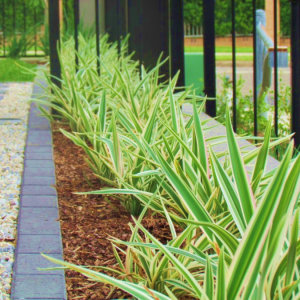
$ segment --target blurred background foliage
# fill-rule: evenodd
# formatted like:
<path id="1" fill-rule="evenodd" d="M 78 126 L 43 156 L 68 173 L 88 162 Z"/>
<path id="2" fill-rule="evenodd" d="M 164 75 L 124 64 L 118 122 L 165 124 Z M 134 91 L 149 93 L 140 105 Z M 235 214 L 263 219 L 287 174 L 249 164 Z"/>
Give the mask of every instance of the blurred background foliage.
<path id="1" fill-rule="evenodd" d="M 27 1 L 21 0 L 5 0 L 0 2 L 0 12 L 5 8 L 5 20 L 1 16 L 0 27 L 1 32 L 5 26 L 7 36 L 16 33 L 21 33 L 25 31 L 24 27 L 27 29 L 34 27 L 35 24 L 40 24 L 42 25 L 47 23 L 47 16 L 46 12 L 47 6 L 47 0 L 31 0 Z M 225 36 L 231 34 L 231 2 L 228 0 L 215 0 L 215 28 L 217 36 Z M 236 0 L 236 33 L 240 35 L 250 35 L 252 32 L 252 0 Z M 194 26 L 198 26 L 202 25 L 203 13 L 202 5 L 204 0 L 184 0 L 184 14 L 185 22 Z M 285 0 L 280 0 L 280 24 L 281 36 L 290 36 L 290 2 Z M 74 27 L 73 0 L 63 0 L 63 7 L 64 22 L 63 29 L 65 35 L 72 34 Z M 264 9 L 265 5 L 265 0 L 257 0 L 257 9 Z M 15 11 L 15 18 L 13 16 Z"/>
<path id="2" fill-rule="evenodd" d="M 231 34 L 231 1 L 227 0 L 215 0 L 215 28 L 217 36 L 225 36 Z M 242 35 L 250 35 L 252 32 L 252 0 L 236 0 L 236 33 Z M 185 22 L 194 26 L 199 26 L 202 24 L 203 12 L 202 8 L 203 0 L 184 0 L 184 14 Z M 290 36 L 290 2 L 285 0 L 280 0 L 280 18 L 281 36 Z M 257 0 L 257 9 L 265 9 L 265 0 Z"/>

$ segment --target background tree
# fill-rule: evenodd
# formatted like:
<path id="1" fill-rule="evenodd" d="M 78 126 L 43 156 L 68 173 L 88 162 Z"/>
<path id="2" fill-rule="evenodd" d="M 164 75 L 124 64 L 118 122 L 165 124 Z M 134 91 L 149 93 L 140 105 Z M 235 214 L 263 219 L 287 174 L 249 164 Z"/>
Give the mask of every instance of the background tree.
<path id="1" fill-rule="evenodd" d="M 242 35 L 248 35 L 252 34 L 253 21 L 252 14 L 252 0 L 236 0 L 236 6 L 235 10 L 236 14 L 236 33 Z M 227 0 L 215 0 L 215 28 L 217 36 L 225 36 L 231 34 L 231 1 Z M 203 15 L 202 7 L 203 3 L 203 0 L 184 0 L 185 5 L 184 8 L 184 14 L 185 22 L 194 26 L 198 26 L 202 25 Z M 281 35 L 286 36 L 290 36 L 290 2 L 286 0 L 280 0 L 281 12 L 280 10 Z M 265 9 L 265 0 L 257 0 L 257 9 Z"/>

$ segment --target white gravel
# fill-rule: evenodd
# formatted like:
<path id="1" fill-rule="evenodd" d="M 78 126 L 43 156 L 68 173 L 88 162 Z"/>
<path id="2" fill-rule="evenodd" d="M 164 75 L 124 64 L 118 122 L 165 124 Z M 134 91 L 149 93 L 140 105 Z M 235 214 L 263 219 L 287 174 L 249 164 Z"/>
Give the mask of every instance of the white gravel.
<path id="1" fill-rule="evenodd" d="M 7 89 L 3 98 L 0 102 L 0 300 L 10 300 L 11 278 L 14 259 L 14 251 L 19 205 L 20 191 L 23 168 L 24 152 L 27 130 L 27 121 L 30 105 L 28 101 L 32 95 L 33 83 L 12 83 L 4 85 Z M 3 90 L 3 84 L 0 84 L 0 91 Z"/>

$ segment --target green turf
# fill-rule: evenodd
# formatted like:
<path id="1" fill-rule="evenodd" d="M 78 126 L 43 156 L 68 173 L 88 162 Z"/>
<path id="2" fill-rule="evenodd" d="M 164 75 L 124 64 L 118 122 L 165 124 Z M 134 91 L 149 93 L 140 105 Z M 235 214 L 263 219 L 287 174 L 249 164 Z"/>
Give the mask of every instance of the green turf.
<path id="1" fill-rule="evenodd" d="M 186 46 L 185 48 L 185 52 L 203 52 L 203 47 L 197 46 Z M 218 46 L 220 47 L 216 47 L 216 52 L 226 53 L 230 53 L 232 52 L 232 48 L 231 47 L 223 46 Z M 237 53 L 251 53 L 253 52 L 253 48 L 251 47 L 237 47 L 236 50 Z"/>
<path id="2" fill-rule="evenodd" d="M 216 60 L 219 61 L 231 61 L 232 59 L 232 55 L 216 54 Z M 236 56 L 236 60 L 239 61 L 253 61 L 253 56 L 251 55 L 249 56 Z"/>
<path id="3" fill-rule="evenodd" d="M 35 75 L 30 73 L 26 70 L 23 68 L 29 69 L 33 71 L 36 69 L 37 65 L 18 60 L 6 59 L 0 59 L 0 82 L 30 82 L 34 80 Z"/>
<path id="4" fill-rule="evenodd" d="M 185 46 L 185 52 L 203 52 L 203 47 L 201 46 Z M 232 53 L 232 47 L 226 46 L 220 46 L 216 47 L 216 53 Z M 253 48 L 251 47 L 236 47 L 236 53 L 253 53 Z M 290 53 L 290 47 L 288 47 L 288 53 Z"/>

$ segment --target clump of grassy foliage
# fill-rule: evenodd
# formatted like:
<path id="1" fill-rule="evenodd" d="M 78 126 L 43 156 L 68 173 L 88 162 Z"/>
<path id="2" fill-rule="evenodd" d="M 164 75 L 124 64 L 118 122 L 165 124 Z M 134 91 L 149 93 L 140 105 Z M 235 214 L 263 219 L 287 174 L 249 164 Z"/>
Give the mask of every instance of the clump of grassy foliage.
<path id="1" fill-rule="evenodd" d="M 70 124 L 72 132 L 62 132 L 86 151 L 88 163 L 94 172 L 107 187 L 99 191 L 92 191 L 85 194 L 115 194 L 133 216 L 132 235 L 129 242 L 112 239 L 119 269 L 109 270 L 115 273 L 114 277 L 44 255 L 48 259 L 62 266 L 82 273 L 92 280 L 108 283 L 122 289 L 138 299 L 279 299 L 294 299 L 300 296 L 298 263 L 300 258 L 299 219 L 298 205 L 300 189 L 300 155 L 293 157 L 293 142 L 289 136 L 271 141 L 272 120 L 267 121 L 264 137 L 260 146 L 252 150 L 240 149 L 237 141 L 242 137 L 237 137 L 232 130 L 229 107 L 225 109 L 226 135 L 220 138 L 209 137 L 210 124 L 199 116 L 204 107 L 206 99 L 197 97 L 191 88 L 176 93 L 177 75 L 169 80 L 163 79 L 159 73 L 160 66 L 164 63 L 159 59 L 156 67 L 148 72 L 127 54 L 127 41 L 123 41 L 121 55 L 117 54 L 117 44 L 108 44 L 107 35 L 101 38 L 101 77 L 97 75 L 94 39 L 81 41 L 81 48 L 78 54 L 80 65 L 76 73 L 72 54 L 73 40 L 68 41 L 63 45 L 61 54 L 62 70 L 62 88 L 54 86 L 49 75 L 44 74 L 53 92 L 48 94 L 49 100 L 39 100 L 43 104 L 49 105 L 56 109 L 58 116 Z M 142 218 L 149 209 L 164 216 L 168 222 L 173 239 L 166 245 L 161 243 L 141 225 Z M 269 149 L 285 141 L 290 141 L 285 154 L 278 167 L 270 171 L 266 171 Z M 193 116 L 186 116 L 180 106 L 189 101 L 193 106 Z M 226 143 L 227 149 L 215 151 L 213 147 Z M 184 229 L 179 235 L 175 229 L 175 223 Z M 126 256 L 124 264 L 120 258 L 120 251 Z M 128 248 L 124 251 L 118 245 L 124 245 Z M 51 119 L 55 117 L 42 110 Z M 245 168 L 251 166 L 251 172 Z M 107 270 L 106 266 L 98 269 Z"/>

